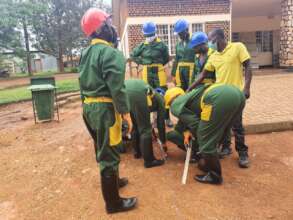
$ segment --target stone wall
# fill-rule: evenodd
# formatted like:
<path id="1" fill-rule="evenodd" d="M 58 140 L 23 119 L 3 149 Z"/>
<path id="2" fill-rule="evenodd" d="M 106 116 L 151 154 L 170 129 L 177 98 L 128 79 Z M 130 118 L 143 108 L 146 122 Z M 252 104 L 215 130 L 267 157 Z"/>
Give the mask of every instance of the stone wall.
<path id="1" fill-rule="evenodd" d="M 281 22 L 280 43 L 280 55 L 279 53 L 280 65 L 282 67 L 293 67 L 293 0 L 282 0 L 281 4 L 282 10 L 281 14 L 282 18 Z"/>

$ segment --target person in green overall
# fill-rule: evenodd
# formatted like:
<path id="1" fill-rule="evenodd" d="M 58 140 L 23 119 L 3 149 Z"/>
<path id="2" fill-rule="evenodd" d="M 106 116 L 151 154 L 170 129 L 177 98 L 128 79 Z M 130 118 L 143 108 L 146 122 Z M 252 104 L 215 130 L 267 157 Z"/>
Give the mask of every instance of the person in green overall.
<path id="1" fill-rule="evenodd" d="M 190 84 L 191 85 L 199 76 L 208 60 L 208 59 L 214 51 L 213 49 L 209 48 L 208 43 L 208 36 L 203 32 L 195 32 L 192 36 L 190 41 L 188 47 L 193 50 L 196 55 L 194 61 L 194 70 L 191 77 Z M 206 84 L 211 84 L 215 82 L 216 80 L 215 74 L 214 72 L 210 72 L 205 78 L 203 82 L 201 83 Z"/>
<path id="2" fill-rule="evenodd" d="M 203 183 L 216 184 L 221 184 L 223 180 L 220 162 L 218 157 L 217 148 L 221 142 L 226 131 L 230 129 L 237 115 L 243 110 L 245 103 L 245 98 L 242 92 L 234 86 L 221 84 L 214 84 L 212 85 L 201 85 L 185 95 L 182 95 L 173 88 L 167 91 L 165 97 L 171 96 L 173 97 L 165 100 L 167 105 L 171 105 L 171 113 L 175 116 L 185 125 L 187 129 L 184 133 L 184 143 L 187 144 L 192 136 L 196 139 L 199 147 L 199 152 L 203 158 L 204 166 L 200 168 L 206 173 L 203 175 L 195 175 L 195 180 Z"/>
<path id="3" fill-rule="evenodd" d="M 167 76 L 164 67 L 169 61 L 169 54 L 167 45 L 159 39 L 156 33 L 157 29 L 155 23 L 151 22 L 145 22 L 143 25 L 143 29 L 142 31 L 145 37 L 145 42 L 141 43 L 136 47 L 133 50 L 130 55 L 131 59 L 136 63 L 143 66 L 142 77 L 143 81 L 149 84 L 154 89 L 158 88 L 162 88 L 166 91 L 168 89 L 167 84 Z M 173 125 L 169 115 L 169 111 L 166 109 L 166 122 L 167 126 L 172 127 Z"/>
<path id="4" fill-rule="evenodd" d="M 131 79 L 125 81 L 126 91 L 129 99 L 130 105 L 130 110 L 131 118 L 133 122 L 133 130 L 131 135 L 132 141 L 132 145 L 134 149 L 134 154 L 135 158 L 139 158 L 143 156 L 145 168 L 149 168 L 162 165 L 164 164 L 164 160 L 157 160 L 154 156 L 153 152 L 152 139 L 152 127 L 150 117 L 150 112 L 157 112 L 157 126 L 159 133 L 159 137 L 164 147 L 166 148 L 165 125 L 164 121 L 165 119 L 165 113 L 164 98 L 159 94 L 152 88 L 142 80 L 138 79 Z"/>
<path id="5" fill-rule="evenodd" d="M 188 22 L 184 19 L 180 19 L 175 23 L 174 28 L 174 34 L 179 36 L 180 40 L 176 45 L 176 52 L 171 73 L 172 75 L 173 81 L 177 87 L 181 87 L 185 92 L 188 89 L 190 81 L 194 67 L 194 64 L 195 54 L 193 49 L 189 48 L 190 36 L 190 34 L 188 30 L 189 26 Z"/>
<path id="6" fill-rule="evenodd" d="M 208 47 L 207 42 L 208 44 L 208 38 L 206 34 L 202 32 L 197 32 L 193 34 L 191 39 L 188 45 L 188 47 L 192 49 L 197 56 L 195 58 L 195 63 L 194 70 L 192 74 L 192 78 L 193 80 L 197 78 L 197 74 L 199 74 L 204 66 L 204 65 L 208 58 L 208 52 L 211 51 Z M 184 131 L 186 130 L 186 126 L 179 120 L 174 129 L 174 130 L 171 131 L 167 133 L 167 139 L 172 142 L 176 144 L 180 149 L 186 150 L 186 149 L 184 145 Z M 200 159 L 200 155 L 197 154 L 198 150 L 198 145 L 196 141 L 192 141 L 192 149 L 193 147 L 191 161 L 192 163 L 196 162 Z M 215 75 L 213 74 L 209 74 L 204 80 L 202 84 L 203 85 L 209 85 L 215 82 Z M 193 134 L 197 132 L 192 130 Z"/>
<path id="7" fill-rule="evenodd" d="M 130 116 L 124 82 L 125 76 L 125 65 L 126 61 L 121 52 L 112 47 L 117 43 L 117 33 L 112 25 L 110 16 L 104 12 L 96 8 L 91 8 L 82 16 L 81 25 L 83 31 L 91 40 L 91 44 L 82 51 L 79 68 L 79 75 L 80 89 L 83 101 L 83 117 L 87 127 L 95 143 L 97 161 L 99 162 L 101 181 L 102 194 L 106 204 L 106 209 L 107 213 L 113 213 L 125 211 L 133 209 L 137 202 L 137 198 L 121 198 L 119 195 L 119 186 L 127 185 L 127 180 L 122 181 L 119 178 L 119 167 L 120 157 L 116 147 L 122 142 L 121 127 L 122 118 L 128 122 L 130 132 L 132 128 L 132 124 Z"/>

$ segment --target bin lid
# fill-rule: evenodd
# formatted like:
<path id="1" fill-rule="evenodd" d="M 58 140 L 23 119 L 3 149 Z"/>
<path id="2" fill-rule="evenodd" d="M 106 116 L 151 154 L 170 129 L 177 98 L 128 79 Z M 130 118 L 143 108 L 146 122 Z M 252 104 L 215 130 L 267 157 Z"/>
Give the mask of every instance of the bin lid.
<path id="1" fill-rule="evenodd" d="M 51 84 L 44 84 L 40 85 L 33 85 L 27 88 L 30 90 L 33 91 L 50 90 L 54 90 L 56 88 Z"/>

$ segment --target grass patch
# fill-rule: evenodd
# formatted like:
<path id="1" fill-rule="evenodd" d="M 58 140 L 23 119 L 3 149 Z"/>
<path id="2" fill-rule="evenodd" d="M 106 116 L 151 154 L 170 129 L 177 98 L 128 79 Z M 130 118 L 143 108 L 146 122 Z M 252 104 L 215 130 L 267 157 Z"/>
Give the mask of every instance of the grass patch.
<path id="1" fill-rule="evenodd" d="M 25 86 L 23 87 L 8 89 L 0 90 L 0 105 L 2 104 L 6 104 L 16 102 L 28 100 L 32 99 L 31 98 L 31 91 L 27 89 L 28 87 L 29 86 Z M 68 80 L 63 80 L 57 81 L 57 93 L 63 93 L 67 92 L 78 91 L 79 89 L 78 79 L 70 79 Z"/>

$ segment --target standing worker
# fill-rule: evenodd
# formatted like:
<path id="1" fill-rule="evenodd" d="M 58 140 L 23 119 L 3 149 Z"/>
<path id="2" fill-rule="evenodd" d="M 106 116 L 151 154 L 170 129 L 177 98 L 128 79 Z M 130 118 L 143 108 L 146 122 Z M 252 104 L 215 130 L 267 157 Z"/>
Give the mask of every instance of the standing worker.
<path id="1" fill-rule="evenodd" d="M 150 117 L 150 112 L 157 112 L 157 126 L 159 133 L 159 137 L 162 143 L 164 148 L 166 149 L 165 125 L 164 121 L 165 117 L 165 112 L 164 99 L 161 95 L 157 93 L 147 84 L 143 80 L 135 79 L 125 80 L 126 91 L 129 99 L 130 105 L 130 111 L 134 129 L 131 136 L 133 141 L 132 144 L 135 152 L 134 154 L 135 158 L 139 158 L 143 156 L 145 168 L 149 168 L 165 164 L 163 160 L 157 160 L 154 156 L 152 142 L 152 127 Z"/>
<path id="2" fill-rule="evenodd" d="M 179 36 L 180 40 L 176 45 L 176 52 L 175 59 L 173 63 L 172 72 L 173 81 L 177 87 L 181 87 L 185 92 L 188 89 L 194 67 L 194 61 L 195 55 L 194 50 L 190 49 L 188 45 L 190 41 L 190 34 L 188 30 L 189 26 L 188 22 L 184 19 L 180 19 L 175 23 L 174 28 L 174 34 Z"/>
<path id="3" fill-rule="evenodd" d="M 208 36 L 203 32 L 195 32 L 192 36 L 188 46 L 196 53 L 195 60 L 194 70 L 192 74 L 190 84 L 192 84 L 198 78 L 209 58 L 214 51 L 213 49 L 209 48 L 208 43 Z M 213 84 L 216 80 L 214 72 L 210 72 L 205 78 L 202 83 L 205 84 Z"/>
<path id="4" fill-rule="evenodd" d="M 83 31 L 91 40 L 91 45 L 86 48 L 82 51 L 79 69 L 80 74 L 79 78 L 81 94 L 83 98 L 83 116 L 87 126 L 91 133 L 96 144 L 96 158 L 99 163 L 100 171 L 102 192 L 106 205 L 106 209 L 107 213 L 112 213 L 126 211 L 134 208 L 137 202 L 137 198 L 121 198 L 119 195 L 119 185 L 121 186 L 119 179 L 119 167 L 120 157 L 116 147 L 122 142 L 121 126 L 122 118 L 128 122 L 130 132 L 132 128 L 132 124 L 126 97 L 124 81 L 125 77 L 125 60 L 121 52 L 111 46 L 117 44 L 117 33 L 112 25 L 110 16 L 103 11 L 96 8 L 91 8 L 82 16 L 81 25 Z"/>
<path id="5" fill-rule="evenodd" d="M 167 88 L 167 76 L 164 67 L 169 61 L 169 54 L 167 45 L 160 40 L 156 34 L 157 30 L 156 24 L 152 22 L 145 22 L 143 25 L 143 29 L 142 31 L 145 37 L 145 41 L 134 48 L 130 56 L 133 61 L 138 64 L 143 65 L 142 79 L 147 83 L 154 89 L 159 88 L 163 88 L 166 92 Z M 166 114 L 166 123 L 168 127 L 172 127 L 173 125 L 169 115 L 169 111 L 167 109 Z"/>
<path id="6" fill-rule="evenodd" d="M 228 85 L 232 85 L 236 87 L 243 92 L 247 100 L 250 96 L 250 86 L 252 78 L 252 73 L 250 63 L 250 56 L 244 44 L 240 43 L 227 43 L 225 39 L 224 31 L 221 29 L 217 29 L 209 33 L 210 44 L 216 51 L 211 55 L 206 64 L 203 71 L 200 75 L 197 81 L 191 86 L 189 90 L 194 88 L 201 83 L 206 76 L 212 72 L 216 72 L 216 83 L 222 83 Z M 245 137 L 242 119 L 243 112 L 241 111 L 235 121 L 232 127 L 235 137 L 235 141 L 236 149 L 239 155 L 239 160 L 238 160 L 240 168 L 245 168 L 249 167 L 248 151 L 248 147 L 245 143 Z M 245 84 L 243 81 L 243 66 L 245 70 Z M 224 146 L 223 151 L 229 152 L 231 150 L 225 150 L 226 148 L 230 148 L 230 146 Z M 227 135 L 231 132 L 229 131 Z"/>
<path id="7" fill-rule="evenodd" d="M 189 93 L 183 95 L 175 88 L 170 89 L 166 92 L 165 99 L 167 105 L 171 105 L 172 114 L 185 124 L 187 129 L 184 133 L 184 144 L 188 144 L 191 137 L 193 136 L 196 140 L 198 144 L 200 153 L 204 161 L 204 168 L 200 168 L 206 172 L 204 175 L 195 175 L 195 180 L 203 183 L 216 184 L 221 184 L 223 180 L 220 162 L 218 157 L 217 148 L 226 131 L 230 129 L 235 118 L 244 107 L 245 103 L 245 99 L 243 93 L 237 88 L 233 86 L 221 84 L 214 84 L 210 86 L 201 85 Z"/>

